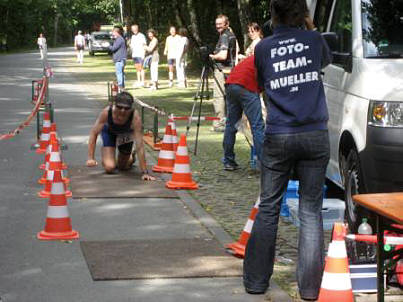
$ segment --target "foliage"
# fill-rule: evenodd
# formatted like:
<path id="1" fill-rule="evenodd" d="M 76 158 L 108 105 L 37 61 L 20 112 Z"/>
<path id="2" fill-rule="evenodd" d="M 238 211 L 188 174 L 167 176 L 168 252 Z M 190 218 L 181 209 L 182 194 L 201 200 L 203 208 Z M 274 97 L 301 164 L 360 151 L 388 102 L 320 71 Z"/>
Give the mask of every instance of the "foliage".
<path id="1" fill-rule="evenodd" d="M 122 3 L 124 23 L 129 26 L 134 23 L 139 24 L 142 32 L 153 27 L 157 32 L 162 48 L 168 33 L 169 26 L 184 27 L 188 29 L 191 42 L 191 57 L 196 58 L 195 46 L 204 45 L 214 46 L 217 40 L 217 33 L 214 25 L 216 16 L 222 13 L 228 15 L 230 24 L 236 35 L 242 48 L 251 41 L 246 41 L 246 22 L 254 21 L 261 24 L 268 19 L 269 0 L 228 0 L 224 1 L 210 0 L 199 1 L 195 0 L 174 0 L 170 1 L 156 0 L 0 0 L 0 12 L 3 17 L 0 21 L 0 41 L 4 40 L 8 45 L 8 49 L 12 49 L 36 46 L 36 39 L 40 31 L 44 33 L 50 46 L 60 44 L 71 43 L 74 36 L 78 29 L 88 32 L 95 30 L 102 24 L 112 24 L 120 21 L 120 8 L 118 4 Z"/>
<path id="2" fill-rule="evenodd" d="M 73 36 L 78 29 L 88 31 L 98 24 L 114 22 L 119 15 L 119 0 L 13 0 L 0 0 L 0 12 L 3 17 L 0 21 L 0 37 L 4 45 L 6 42 L 8 49 L 13 49 L 36 46 L 36 40 L 40 32 L 44 33 L 50 46 L 62 43 L 71 43 Z"/>

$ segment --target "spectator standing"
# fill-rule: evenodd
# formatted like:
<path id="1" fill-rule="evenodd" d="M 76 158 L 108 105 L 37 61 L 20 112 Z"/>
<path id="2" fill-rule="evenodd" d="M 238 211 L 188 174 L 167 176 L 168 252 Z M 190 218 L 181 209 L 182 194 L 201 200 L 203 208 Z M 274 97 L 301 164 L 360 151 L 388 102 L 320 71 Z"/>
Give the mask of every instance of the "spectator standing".
<path id="1" fill-rule="evenodd" d="M 127 52 L 126 43 L 123 37 L 123 28 L 120 26 L 115 26 L 112 33 L 114 40 L 113 46 L 108 47 L 113 54 L 113 60 L 115 67 L 117 82 L 119 90 L 123 90 L 125 86 L 125 79 L 124 70 L 127 57 Z"/>
<path id="2" fill-rule="evenodd" d="M 179 51 L 180 53 L 181 43 L 181 38 L 180 36 L 176 34 L 176 28 L 172 25 L 169 30 L 170 35 L 166 38 L 164 53 L 165 56 L 167 56 L 168 69 L 169 73 L 169 87 L 172 87 L 173 85 L 174 70 L 178 56 Z"/>
<path id="3" fill-rule="evenodd" d="M 45 38 L 43 33 L 40 33 L 39 38 L 38 36 L 37 42 L 40 52 L 41 59 L 42 59 L 46 58 L 47 54 L 47 45 L 46 38 Z"/>
<path id="4" fill-rule="evenodd" d="M 300 295 L 303 300 L 316 300 L 319 292 L 324 260 L 324 249 L 322 215 L 323 189 L 326 168 L 329 160 L 329 138 L 327 129 L 328 113 L 323 85 L 320 75 L 320 70 L 331 62 L 331 54 L 327 45 L 320 33 L 313 31 L 314 25 L 309 17 L 306 0 L 271 0 L 270 8 L 274 30 L 273 35 L 261 41 L 255 48 L 255 62 L 260 86 L 264 86 L 269 103 L 261 165 L 261 201 L 246 249 L 243 278 L 246 291 L 252 294 L 263 294 L 268 287 L 273 270 L 276 246 L 276 240 L 280 207 L 292 169 L 296 172 L 299 182 L 299 214 L 300 224 L 298 246 L 297 279 Z M 305 25 L 308 30 L 302 29 Z"/>
<path id="5" fill-rule="evenodd" d="M 139 30 L 139 25 L 135 24 L 131 26 L 132 34 L 130 42 L 130 46 L 132 54 L 133 62 L 136 69 L 137 78 L 137 82 L 134 84 L 134 88 L 139 87 L 144 87 L 144 70 L 143 65 L 145 54 L 145 47 L 147 44 L 145 36 Z"/>
<path id="6" fill-rule="evenodd" d="M 178 46 L 178 52 L 176 62 L 176 70 L 178 82 L 178 87 L 182 88 L 186 88 L 187 86 L 186 75 L 185 68 L 186 70 L 186 65 L 187 53 L 189 45 L 189 40 L 187 36 L 187 30 L 184 28 L 180 28 L 179 31 L 179 36 L 180 38 Z"/>
<path id="7" fill-rule="evenodd" d="M 235 160 L 234 146 L 237 132 L 236 124 L 242 117 L 242 113 L 245 112 L 250 125 L 253 137 L 253 142 L 258 159 L 261 160 L 261 152 L 264 135 L 264 124 L 262 116 L 262 108 L 259 93 L 263 90 L 258 86 L 254 61 L 254 56 L 250 56 L 242 61 L 234 67 L 226 81 L 225 89 L 226 91 L 227 116 L 223 142 L 224 156 L 224 169 L 230 171 L 238 169 L 239 167 Z"/>
<path id="8" fill-rule="evenodd" d="M 261 40 L 263 36 L 262 30 L 258 24 L 254 22 L 253 22 L 249 24 L 248 25 L 248 35 L 249 37 L 252 41 L 250 45 L 248 47 L 245 52 L 245 55 L 239 55 L 240 59 L 242 59 L 249 56 L 254 55 L 254 51 L 255 47 Z"/>
<path id="9" fill-rule="evenodd" d="M 217 132 L 224 132 L 225 126 L 225 103 L 223 91 L 225 80 L 225 72 L 227 75 L 235 64 L 236 56 L 236 37 L 229 29 L 229 21 L 227 16 L 223 15 L 218 15 L 215 21 L 216 30 L 219 34 L 219 38 L 214 53 L 210 55 L 211 59 L 215 60 L 219 68 L 215 68 L 214 75 L 218 82 L 218 84 L 214 82 L 214 107 L 216 115 L 220 120 L 213 122 L 213 130 Z"/>
<path id="10" fill-rule="evenodd" d="M 159 89 L 158 88 L 158 67 L 159 61 L 158 44 L 158 40 L 156 37 L 156 33 L 154 29 L 149 29 L 147 33 L 148 37 L 150 41 L 148 45 L 146 46 L 145 47 L 146 53 L 151 55 L 151 59 L 150 70 L 152 85 L 151 83 L 150 89 L 155 90 Z"/>
<path id="11" fill-rule="evenodd" d="M 85 39 L 83 35 L 81 30 L 79 30 L 77 35 L 75 37 L 74 41 L 74 45 L 77 55 L 77 62 L 80 62 L 78 63 L 83 64 L 84 54 L 84 49 L 86 45 Z"/>

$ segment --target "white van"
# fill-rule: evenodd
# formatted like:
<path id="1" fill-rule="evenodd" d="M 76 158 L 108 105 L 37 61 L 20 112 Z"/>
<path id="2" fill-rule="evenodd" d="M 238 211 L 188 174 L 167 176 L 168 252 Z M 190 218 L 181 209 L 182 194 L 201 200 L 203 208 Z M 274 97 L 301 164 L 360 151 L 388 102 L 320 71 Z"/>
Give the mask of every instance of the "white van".
<path id="1" fill-rule="evenodd" d="M 327 98 L 329 114 L 329 129 L 331 152 L 330 162 L 327 171 L 327 177 L 345 190 L 346 216 L 351 228 L 355 230 L 365 212 L 353 203 L 351 196 L 357 193 L 369 193 L 403 191 L 403 0 L 310 0 L 310 6 L 315 24 L 324 35 L 334 55 L 333 63 L 324 69 L 323 79 Z"/>

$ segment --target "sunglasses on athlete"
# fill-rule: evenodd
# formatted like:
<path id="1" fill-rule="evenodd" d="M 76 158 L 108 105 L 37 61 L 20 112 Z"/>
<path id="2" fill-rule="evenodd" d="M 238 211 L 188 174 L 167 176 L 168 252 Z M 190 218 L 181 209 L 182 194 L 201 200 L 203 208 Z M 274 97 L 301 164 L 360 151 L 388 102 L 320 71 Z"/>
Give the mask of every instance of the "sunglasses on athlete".
<path id="1" fill-rule="evenodd" d="M 122 110 L 127 111 L 133 109 L 130 107 L 123 106 L 117 105 L 114 106 L 119 110 Z"/>

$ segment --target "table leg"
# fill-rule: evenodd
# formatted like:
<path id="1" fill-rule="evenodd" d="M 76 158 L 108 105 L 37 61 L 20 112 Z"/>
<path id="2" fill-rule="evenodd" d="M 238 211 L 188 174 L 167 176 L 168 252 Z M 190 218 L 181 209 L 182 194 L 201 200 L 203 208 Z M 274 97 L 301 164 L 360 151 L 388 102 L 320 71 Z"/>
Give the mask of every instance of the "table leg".
<path id="1" fill-rule="evenodd" d="M 376 215 L 376 219 L 377 241 L 377 301 L 380 302 L 384 302 L 384 257 L 385 259 L 384 252 L 384 229 L 383 220 L 381 216 L 382 215 Z"/>

